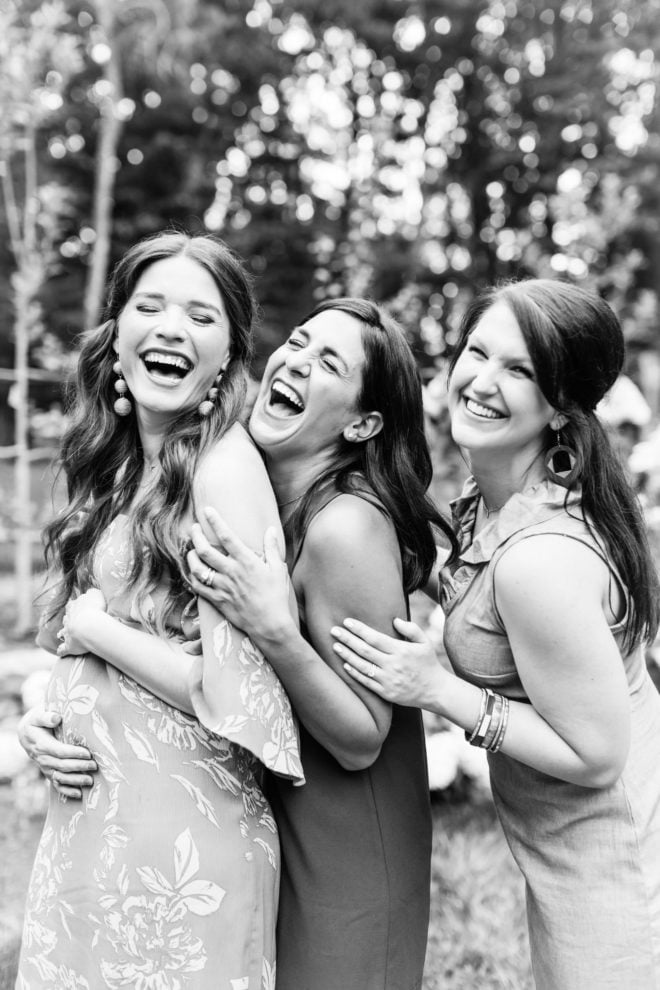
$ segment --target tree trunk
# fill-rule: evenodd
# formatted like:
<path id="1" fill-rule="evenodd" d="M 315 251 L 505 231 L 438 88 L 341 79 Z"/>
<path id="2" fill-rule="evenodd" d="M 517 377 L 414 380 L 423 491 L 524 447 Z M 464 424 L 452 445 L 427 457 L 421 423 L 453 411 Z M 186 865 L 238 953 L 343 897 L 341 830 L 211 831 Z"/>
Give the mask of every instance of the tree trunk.
<path id="1" fill-rule="evenodd" d="M 105 34 L 110 52 L 110 56 L 104 67 L 104 78 L 110 85 L 110 92 L 101 105 L 100 112 L 100 129 L 96 155 L 93 218 L 93 225 L 96 235 L 92 252 L 84 305 L 85 324 L 88 329 L 97 325 L 100 321 L 110 254 L 115 179 L 117 168 L 117 150 L 124 123 L 118 113 L 118 105 L 123 95 L 123 88 L 120 64 L 114 40 L 115 16 L 114 4 L 104 0 L 100 0 L 95 5 L 98 20 Z"/>

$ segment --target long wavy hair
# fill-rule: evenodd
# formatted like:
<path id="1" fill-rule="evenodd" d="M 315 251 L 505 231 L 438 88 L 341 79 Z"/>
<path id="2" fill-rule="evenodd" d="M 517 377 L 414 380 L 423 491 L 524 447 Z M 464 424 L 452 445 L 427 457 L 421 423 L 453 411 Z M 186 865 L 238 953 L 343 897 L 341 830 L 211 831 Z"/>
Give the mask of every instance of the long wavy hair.
<path id="1" fill-rule="evenodd" d="M 567 282 L 544 279 L 531 279 L 499 285 L 480 294 L 465 312 L 449 371 L 449 376 L 481 316 L 495 303 L 505 303 L 514 315 L 525 340 L 540 389 L 546 400 L 569 420 L 561 431 L 563 441 L 576 452 L 578 471 L 567 491 L 579 488 L 585 520 L 595 537 L 599 535 L 629 594 L 631 605 L 624 633 L 627 648 L 655 636 L 660 618 L 659 580 L 652 560 L 642 511 L 607 434 L 594 410 L 619 375 L 624 361 L 624 339 L 620 324 L 611 307 L 600 296 Z M 543 442 L 546 453 L 556 442 L 556 433 L 548 428 Z"/>
<path id="2" fill-rule="evenodd" d="M 337 298 L 321 303 L 301 321 L 301 326 L 320 313 L 335 309 L 353 317 L 360 323 L 365 359 L 362 375 L 362 387 L 355 406 L 361 411 L 379 411 L 383 418 L 383 429 L 365 442 L 353 443 L 340 436 L 330 465 L 313 483 L 286 524 L 286 534 L 294 546 L 299 545 L 308 524 L 323 496 L 330 491 L 351 493 L 375 502 L 391 519 L 397 534 L 402 559 L 404 588 L 407 594 L 426 583 L 436 559 L 434 527 L 440 530 L 454 554 L 456 546 L 453 530 L 429 497 L 428 490 L 432 477 L 432 465 L 424 428 L 421 382 L 414 356 L 401 328 L 383 309 L 371 301 L 355 298 Z"/>
<path id="3" fill-rule="evenodd" d="M 163 629 L 164 617 L 185 599 L 186 589 L 182 574 L 182 536 L 184 520 L 192 506 L 192 481 L 199 458 L 237 421 L 246 395 L 246 373 L 251 353 L 254 304 L 250 283 L 241 263 L 224 243 L 208 235 L 192 236 L 179 232 L 163 232 L 136 243 L 118 263 L 111 277 L 103 324 L 83 335 L 75 382 L 68 395 L 70 422 L 60 446 L 60 469 L 67 479 L 68 505 L 45 530 L 45 552 L 50 571 L 58 574 L 60 579 L 49 610 L 54 616 L 72 595 L 94 586 L 93 570 L 94 554 L 101 536 L 115 516 L 128 508 L 136 495 L 145 460 L 134 410 L 127 417 L 118 417 L 113 410 L 116 355 L 112 347 L 118 319 L 144 271 L 156 261 L 182 256 L 197 262 L 212 276 L 221 294 L 230 324 L 230 355 L 211 414 L 203 419 L 196 409 L 182 410 L 167 432 L 159 455 L 160 473 L 157 482 L 129 513 L 132 566 L 128 580 L 144 619 L 152 628 Z M 146 606 L 148 591 L 166 576 L 170 590 L 164 605 L 153 617 Z"/>

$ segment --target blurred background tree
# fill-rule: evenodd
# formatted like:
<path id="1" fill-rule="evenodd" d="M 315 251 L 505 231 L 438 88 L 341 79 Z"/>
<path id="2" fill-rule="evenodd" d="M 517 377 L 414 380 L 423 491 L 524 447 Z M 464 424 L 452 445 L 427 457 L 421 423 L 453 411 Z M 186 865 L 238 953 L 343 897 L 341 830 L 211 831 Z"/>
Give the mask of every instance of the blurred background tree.
<path id="1" fill-rule="evenodd" d="M 16 0 L 0 7 L 5 55 L 0 64 L 2 169 L 23 192 L 34 181 L 40 192 L 28 196 L 37 238 L 29 271 L 29 302 L 15 295 L 22 263 L 15 251 L 15 212 L 6 199 L 0 214 L 0 373 L 0 401 L 15 386 L 16 321 L 29 321 L 30 388 L 15 405 L 0 402 L 0 443 L 11 443 L 18 416 L 29 416 L 32 443 L 57 432 L 61 379 L 65 378 L 80 330 L 98 320 L 109 266 L 138 238 L 168 226 L 219 234 L 245 259 L 255 277 L 262 313 L 254 371 L 259 376 L 267 355 L 321 296 L 367 294 L 388 305 L 404 324 L 429 387 L 439 474 L 454 478 L 442 408 L 442 376 L 461 312 L 475 291 L 496 279 L 547 274 L 590 285 L 610 299 L 623 321 L 629 344 L 629 370 L 645 391 L 655 417 L 660 411 L 660 354 L 657 325 L 660 276 L 660 114 L 658 98 L 659 0 L 324 0 L 87 0 Z M 30 68 L 21 82 L 27 115 L 17 123 L 18 62 Z M 7 534 L 15 524 L 11 513 L 4 514 Z M 30 162 L 22 151 L 29 130 Z"/>

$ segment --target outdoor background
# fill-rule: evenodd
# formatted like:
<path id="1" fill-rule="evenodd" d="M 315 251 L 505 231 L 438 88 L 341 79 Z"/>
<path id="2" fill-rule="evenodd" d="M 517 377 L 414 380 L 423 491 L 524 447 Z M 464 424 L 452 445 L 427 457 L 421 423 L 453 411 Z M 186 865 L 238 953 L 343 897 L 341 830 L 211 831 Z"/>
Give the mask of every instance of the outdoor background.
<path id="1" fill-rule="evenodd" d="M 478 289 L 499 279 L 537 275 L 569 279 L 602 293 L 622 320 L 627 342 L 626 374 L 601 410 L 643 501 L 654 547 L 660 548 L 660 348 L 658 288 L 660 284 L 660 0 L 239 0 L 0 0 L 0 990 L 11 985 L 25 885 L 44 810 L 45 786 L 17 747 L 14 730 L 23 710 L 41 691 L 49 658 L 32 647 L 41 566 L 40 529 L 53 510 L 53 457 L 64 419 L 62 396 L 82 330 L 101 321 L 105 281 L 114 262 L 136 239 L 167 227 L 219 234 L 241 255 L 252 274 L 261 308 L 254 373 L 256 381 L 270 352 L 321 297 L 365 294 L 388 306 L 408 332 L 424 379 L 429 434 L 436 467 L 434 494 L 444 506 L 466 474 L 448 439 L 443 375 L 464 306 Z M 521 885 L 495 820 L 480 754 L 439 721 L 429 720 L 428 739 L 435 821 L 434 904 L 425 990 L 530 988 Z M 416 614 L 440 639 L 440 617 L 415 601 Z M 657 677 L 656 647 L 650 648 L 649 667 Z"/>

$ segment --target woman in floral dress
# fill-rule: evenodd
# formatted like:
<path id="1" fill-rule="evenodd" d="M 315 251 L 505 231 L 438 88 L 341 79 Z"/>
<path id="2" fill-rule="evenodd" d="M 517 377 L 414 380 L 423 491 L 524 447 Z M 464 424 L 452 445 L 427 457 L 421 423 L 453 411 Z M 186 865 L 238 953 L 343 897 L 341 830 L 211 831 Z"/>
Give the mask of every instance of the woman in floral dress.
<path id="1" fill-rule="evenodd" d="M 276 505 L 261 459 L 237 420 L 245 392 L 245 369 L 251 341 L 252 295 L 240 265 L 223 244 L 211 238 L 165 233 L 132 247 L 115 270 L 108 300 L 107 322 L 87 336 L 81 349 L 75 407 L 61 450 L 70 502 L 46 532 L 52 574 L 58 575 L 38 641 L 59 655 L 48 688 L 48 706 L 59 714 L 61 739 L 88 748 L 98 770 L 81 806 L 53 791 L 29 889 L 17 987 L 91 990 L 129 986 L 146 990 L 273 990 L 275 983 L 275 926 L 279 879 L 279 847 L 276 827 L 261 785 L 263 767 L 301 783 L 297 733 L 287 696 L 269 664 L 249 639 L 206 602 L 198 603 L 185 577 L 185 547 L 198 506 L 210 504 L 231 517 L 256 550 L 265 526 L 279 525 Z M 203 655 L 190 657 L 181 644 L 201 636 Z"/>

